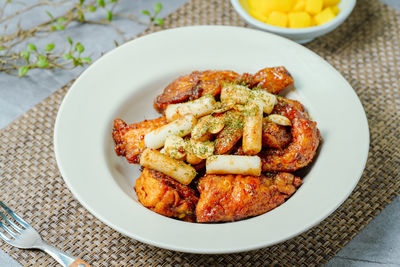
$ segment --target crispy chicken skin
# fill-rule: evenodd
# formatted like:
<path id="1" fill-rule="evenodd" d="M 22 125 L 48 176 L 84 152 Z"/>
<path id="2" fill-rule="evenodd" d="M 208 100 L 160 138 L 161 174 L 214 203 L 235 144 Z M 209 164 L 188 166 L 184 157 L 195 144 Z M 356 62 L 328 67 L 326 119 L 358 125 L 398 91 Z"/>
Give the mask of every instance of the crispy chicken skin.
<path id="1" fill-rule="evenodd" d="M 156 98 L 154 102 L 154 107 L 158 112 L 162 113 L 169 104 L 181 103 L 196 99 L 206 94 L 211 94 L 215 96 L 221 92 L 222 86 L 225 83 L 236 83 L 245 84 L 250 87 L 257 87 L 265 90 L 271 93 L 276 94 L 287 87 L 293 85 L 294 81 L 292 77 L 285 67 L 282 66 L 278 67 L 264 68 L 253 75 L 248 73 L 240 75 L 235 72 L 226 70 L 224 71 L 209 70 L 205 71 L 195 71 L 188 75 L 182 76 L 175 80 L 166 87 L 161 95 Z"/>
<path id="2" fill-rule="evenodd" d="M 195 222 L 195 209 L 198 199 L 193 189 L 187 186 L 183 185 L 171 178 L 157 171 L 144 168 L 144 169 L 141 175 L 136 181 L 135 191 L 136 191 L 139 201 L 146 207 L 159 214 L 169 217 L 178 218 L 186 221 Z"/>
<path id="3" fill-rule="evenodd" d="M 206 94 L 216 95 L 220 93 L 223 83 L 234 82 L 240 75 L 232 71 L 222 71 L 208 70 L 206 71 L 195 71 L 188 75 L 182 76 L 175 80 L 166 87 L 161 95 L 157 96 L 154 102 L 154 107 L 158 112 L 162 113 L 169 104 L 181 103 L 196 99 Z"/>
<path id="4" fill-rule="evenodd" d="M 262 137 L 262 145 L 266 147 L 281 149 L 285 147 L 290 143 L 291 139 L 291 135 L 290 131 L 287 127 L 279 125 L 275 123 L 271 122 L 269 122 L 265 119 L 263 120 Z"/>
<path id="5" fill-rule="evenodd" d="M 144 136 L 148 133 L 168 123 L 167 122 L 164 116 L 156 119 L 150 120 L 145 120 L 141 122 L 128 125 L 121 119 L 115 119 L 114 122 L 113 137 L 115 144 L 115 151 L 118 156 L 125 156 L 129 163 L 134 163 L 138 164 L 140 155 L 143 151 L 145 147 L 144 140 Z"/>
<path id="6" fill-rule="evenodd" d="M 199 179 L 198 189 L 200 193 L 200 198 L 196 208 L 196 214 L 197 222 L 219 222 L 234 221 L 262 214 L 279 206 L 290 196 L 291 196 L 302 183 L 301 179 L 289 173 L 280 173 L 276 175 L 269 177 L 262 175 L 258 177 L 253 176 L 231 175 L 207 175 Z"/>
<path id="7" fill-rule="evenodd" d="M 284 98 L 279 98 L 278 103 L 274 108 L 273 113 L 279 114 L 284 116 L 291 120 L 292 125 L 291 130 L 292 140 L 286 148 L 282 149 L 270 149 L 266 151 L 262 151 L 259 155 L 262 161 L 262 167 L 263 171 L 295 171 L 308 165 L 314 157 L 321 139 L 320 134 L 315 122 L 310 120 L 308 115 L 305 111 L 303 106 L 297 101 Z"/>
<path id="8" fill-rule="evenodd" d="M 291 75 L 284 66 L 277 67 L 273 67 L 265 68 L 259 71 L 255 74 L 246 73 L 242 74 L 240 78 L 238 79 L 238 83 L 248 86 L 250 88 L 257 87 L 261 89 L 265 90 L 273 94 L 278 94 L 282 90 L 294 84 L 294 81 Z"/>
<path id="9" fill-rule="evenodd" d="M 257 72 L 253 77 L 251 87 L 258 87 L 263 89 L 269 92 L 274 94 L 278 94 L 282 90 L 294 84 L 294 81 L 292 77 L 285 67 L 281 66 L 279 67 L 265 68 Z"/>

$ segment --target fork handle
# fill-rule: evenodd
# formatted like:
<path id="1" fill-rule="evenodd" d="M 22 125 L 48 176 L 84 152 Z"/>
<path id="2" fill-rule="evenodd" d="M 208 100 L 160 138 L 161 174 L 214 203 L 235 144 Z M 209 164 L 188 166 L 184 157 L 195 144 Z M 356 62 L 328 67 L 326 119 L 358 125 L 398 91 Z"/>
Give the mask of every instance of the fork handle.
<path id="1" fill-rule="evenodd" d="M 78 258 L 73 262 L 72 263 L 72 264 L 67 267 L 93 267 L 84 261 Z"/>

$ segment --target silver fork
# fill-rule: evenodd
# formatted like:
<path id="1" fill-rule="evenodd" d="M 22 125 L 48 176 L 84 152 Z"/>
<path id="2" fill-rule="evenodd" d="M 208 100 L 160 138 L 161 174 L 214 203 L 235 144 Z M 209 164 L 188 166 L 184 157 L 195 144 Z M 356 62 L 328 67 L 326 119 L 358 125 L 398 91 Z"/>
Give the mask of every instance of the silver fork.
<path id="1" fill-rule="evenodd" d="M 0 218 L 0 226 L 4 231 L 0 231 L 0 237 L 9 244 L 16 247 L 26 249 L 39 249 L 47 253 L 51 256 L 58 262 L 62 265 L 66 267 L 90 267 L 90 265 L 80 259 L 66 253 L 54 247 L 43 241 L 39 233 L 24 220 L 10 209 L 2 202 L 0 200 L 0 206 L 16 221 L 9 220 L 7 216 L 0 211 L 0 216 L 2 217 L 3 221 Z"/>

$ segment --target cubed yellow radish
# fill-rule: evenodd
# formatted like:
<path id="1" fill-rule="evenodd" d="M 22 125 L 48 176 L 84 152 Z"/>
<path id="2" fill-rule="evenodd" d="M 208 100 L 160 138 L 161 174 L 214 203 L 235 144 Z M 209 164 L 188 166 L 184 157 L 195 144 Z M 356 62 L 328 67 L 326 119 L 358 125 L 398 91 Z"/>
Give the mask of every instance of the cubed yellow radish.
<path id="1" fill-rule="evenodd" d="M 267 3 L 270 1 L 254 0 L 248 0 L 248 2 L 250 10 L 251 10 L 257 14 L 261 14 L 265 16 L 269 16 L 267 15 L 271 12 L 270 8 L 270 5 Z"/>
<path id="2" fill-rule="evenodd" d="M 252 17 L 256 18 L 256 19 L 261 21 L 267 23 L 268 18 L 269 17 L 261 13 L 257 12 L 253 10 L 250 10 L 249 13 Z"/>
<path id="3" fill-rule="evenodd" d="M 282 27 L 286 27 L 287 25 L 287 14 L 282 12 L 274 11 L 269 15 L 267 22 L 267 23 L 275 26 Z"/>
<path id="4" fill-rule="evenodd" d="M 311 14 L 312 15 L 314 15 L 320 12 L 321 12 L 323 5 L 323 0 L 307 0 L 305 10 Z"/>
<path id="5" fill-rule="evenodd" d="M 297 0 L 297 1 L 294 6 L 292 10 L 293 11 L 295 12 L 304 11 L 306 3 L 306 1 L 304 0 Z"/>
<path id="6" fill-rule="evenodd" d="M 292 28 L 302 28 L 311 26 L 311 19 L 310 15 L 306 12 L 292 12 L 288 14 L 289 23 L 289 27 Z"/>
<path id="7" fill-rule="evenodd" d="M 276 11 L 283 12 L 287 12 L 291 11 L 293 7 L 295 4 L 295 0 L 269 0 L 269 1 L 276 1 L 274 2 L 276 2 L 274 6 L 274 10 Z M 263 1 L 268 1 L 266 0 Z"/>
<path id="8" fill-rule="evenodd" d="M 330 6 L 336 5 L 341 1 L 339 0 L 323 0 L 323 3 L 325 7 Z"/>
<path id="9" fill-rule="evenodd" d="M 335 18 L 335 15 L 331 8 L 327 7 L 321 12 L 314 17 L 317 24 L 320 25 L 324 24 Z"/>
<path id="10" fill-rule="evenodd" d="M 337 15 L 340 11 L 339 7 L 336 5 L 335 6 L 331 6 L 331 8 L 334 14 Z"/>

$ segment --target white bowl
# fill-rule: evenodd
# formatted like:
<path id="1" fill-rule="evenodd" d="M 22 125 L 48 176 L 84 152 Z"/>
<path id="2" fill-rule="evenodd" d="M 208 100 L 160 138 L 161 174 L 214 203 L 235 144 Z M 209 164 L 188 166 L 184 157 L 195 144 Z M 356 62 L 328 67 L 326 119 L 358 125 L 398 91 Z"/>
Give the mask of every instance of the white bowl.
<path id="1" fill-rule="evenodd" d="M 332 31 L 345 21 L 345 19 L 349 16 L 353 9 L 356 3 L 356 0 L 341 0 L 338 6 L 340 10 L 339 14 L 332 20 L 325 24 L 318 26 L 309 27 L 305 28 L 286 28 L 274 26 L 260 21 L 251 16 L 243 7 L 239 0 L 230 0 L 234 8 L 243 19 L 252 26 L 256 28 L 276 34 L 290 39 L 298 43 L 304 44 L 309 42 L 316 38 Z"/>
<path id="2" fill-rule="evenodd" d="M 368 155 L 369 139 L 367 120 L 361 104 L 352 88 L 336 70 L 320 57 L 304 47 L 284 38 L 272 34 L 244 28 L 220 26 L 196 26 L 162 31 L 133 40 L 106 54 L 88 68 L 73 84 L 60 107 L 55 126 L 54 137 L 55 154 L 60 171 L 68 187 L 85 208 L 105 223 L 125 235 L 152 245 L 174 250 L 197 253 L 225 253 L 245 251 L 275 244 L 302 233 L 328 216 L 348 197 L 360 178 Z M 165 217 L 147 209 L 140 204 L 133 188 L 136 178 L 140 176 L 139 165 L 128 164 L 125 158 L 116 156 L 112 136 L 113 119 L 118 117 L 131 123 L 160 116 L 153 108 L 154 97 L 159 94 L 168 83 L 179 76 L 195 70 L 220 69 L 230 69 L 240 73 L 247 72 L 254 73 L 263 67 L 284 65 L 294 77 L 296 89 L 289 97 L 300 99 L 316 122 L 323 138 L 318 155 L 303 180 L 303 184 L 291 198 L 279 207 L 262 215 L 236 222 L 215 224 L 188 223 Z"/>

